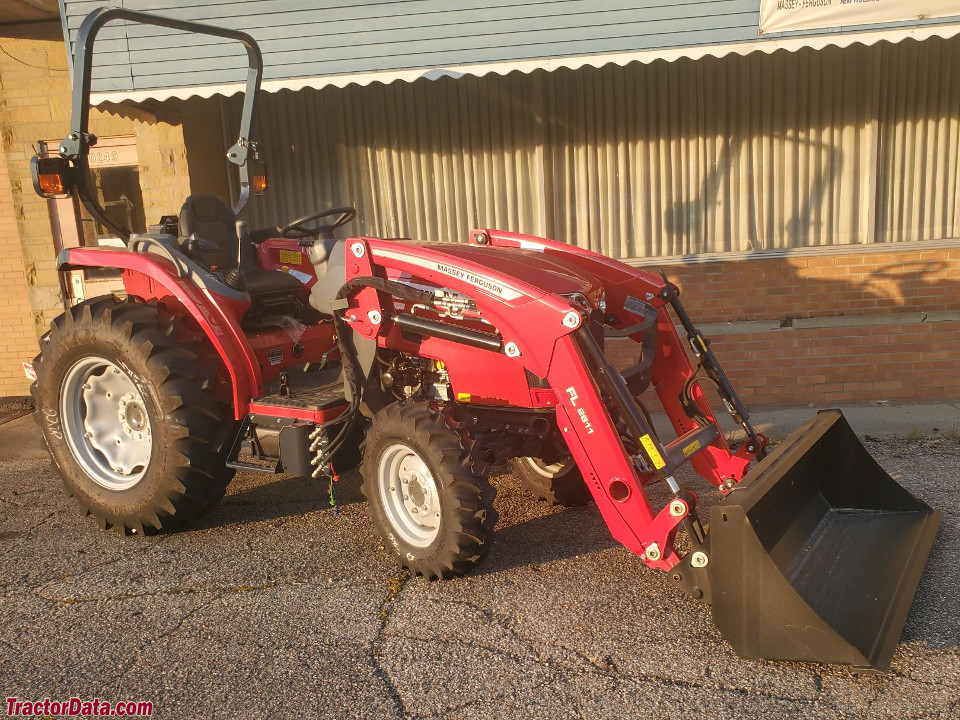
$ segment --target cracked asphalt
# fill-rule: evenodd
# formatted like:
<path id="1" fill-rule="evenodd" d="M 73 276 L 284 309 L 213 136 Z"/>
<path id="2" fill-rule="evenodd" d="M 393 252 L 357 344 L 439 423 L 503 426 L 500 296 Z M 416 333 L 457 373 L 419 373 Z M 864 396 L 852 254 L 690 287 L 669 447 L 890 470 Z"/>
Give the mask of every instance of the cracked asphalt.
<path id="1" fill-rule="evenodd" d="M 957 717 L 960 712 L 960 606 L 957 559 L 960 548 L 960 441 L 955 439 L 867 441 L 871 453 L 904 485 L 945 514 L 943 524 L 888 676 L 856 676 L 839 667 L 742 660 L 734 654 L 712 624 L 709 608 L 685 595 L 613 541 L 594 507 L 560 511 L 532 501 L 509 475 L 496 479 L 500 517 L 496 544 L 485 564 L 466 578 L 441 583 L 407 578 L 375 538 L 353 472 L 340 482 L 341 514 L 328 508 L 325 489 L 304 480 L 241 472 L 223 501 L 191 530 L 153 538 L 123 538 L 99 531 L 61 492 L 57 474 L 42 452 L 24 452 L 11 436 L 9 422 L 0 434 L 0 576 L 0 692 L 25 699 L 70 698 L 153 701 L 156 718 L 234 717 L 411 718 L 625 718 L 726 717 L 882 718 Z"/>

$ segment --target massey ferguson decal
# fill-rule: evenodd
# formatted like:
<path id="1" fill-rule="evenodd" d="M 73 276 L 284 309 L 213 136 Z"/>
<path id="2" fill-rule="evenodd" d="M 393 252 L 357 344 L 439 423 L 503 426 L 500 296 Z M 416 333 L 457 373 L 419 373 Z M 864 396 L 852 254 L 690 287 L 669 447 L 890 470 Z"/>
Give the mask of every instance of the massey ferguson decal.
<path id="1" fill-rule="evenodd" d="M 468 283 L 490 294 L 511 302 L 521 297 L 521 293 L 488 277 L 470 272 L 441 262 L 427 261 L 389 250 L 377 249 L 376 254 L 377 259 L 391 259 L 432 270 Z"/>
<path id="2" fill-rule="evenodd" d="M 503 297 L 505 292 L 504 287 L 487 278 L 464 271 L 441 263 L 437 263 L 436 267 L 438 271 L 469 283 L 496 295 Z"/>

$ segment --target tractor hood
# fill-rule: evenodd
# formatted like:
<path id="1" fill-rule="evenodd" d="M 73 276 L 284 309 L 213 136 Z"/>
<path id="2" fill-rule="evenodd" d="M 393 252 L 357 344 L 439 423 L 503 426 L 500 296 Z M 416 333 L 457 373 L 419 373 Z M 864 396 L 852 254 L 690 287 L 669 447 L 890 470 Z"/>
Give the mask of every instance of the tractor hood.
<path id="1" fill-rule="evenodd" d="M 597 308 L 604 293 L 603 285 L 597 277 L 557 256 L 547 256 L 538 251 L 443 242 L 414 242 L 403 244 L 426 248 L 449 256 L 451 264 L 455 268 L 460 260 L 478 264 L 489 269 L 489 277 L 492 282 L 516 280 L 538 288 L 546 293 L 567 296 L 578 293 L 586 297 L 592 307 Z"/>

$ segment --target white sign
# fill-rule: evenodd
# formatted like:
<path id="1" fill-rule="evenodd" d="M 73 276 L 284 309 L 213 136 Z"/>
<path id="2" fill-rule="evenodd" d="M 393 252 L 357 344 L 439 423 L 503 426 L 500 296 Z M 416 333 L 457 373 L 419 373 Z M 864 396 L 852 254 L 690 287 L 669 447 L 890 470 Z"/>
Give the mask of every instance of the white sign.
<path id="1" fill-rule="evenodd" d="M 954 16 L 960 15 L 960 0 L 761 0 L 759 34 L 778 32 L 836 27 L 900 21 L 916 21 L 928 18 Z"/>

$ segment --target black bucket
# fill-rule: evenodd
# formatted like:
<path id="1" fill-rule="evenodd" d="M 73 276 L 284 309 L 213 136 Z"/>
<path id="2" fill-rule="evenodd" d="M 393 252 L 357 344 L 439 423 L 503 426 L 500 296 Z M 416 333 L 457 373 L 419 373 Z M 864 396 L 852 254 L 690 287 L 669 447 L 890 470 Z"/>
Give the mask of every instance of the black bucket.
<path id="1" fill-rule="evenodd" d="M 822 411 L 764 459 L 733 492 L 711 510 L 709 534 L 709 572 L 714 622 L 736 651 L 742 657 L 847 664 L 861 671 L 887 671 L 942 516 L 914 497 L 890 477 L 866 451 L 839 410 Z"/>

